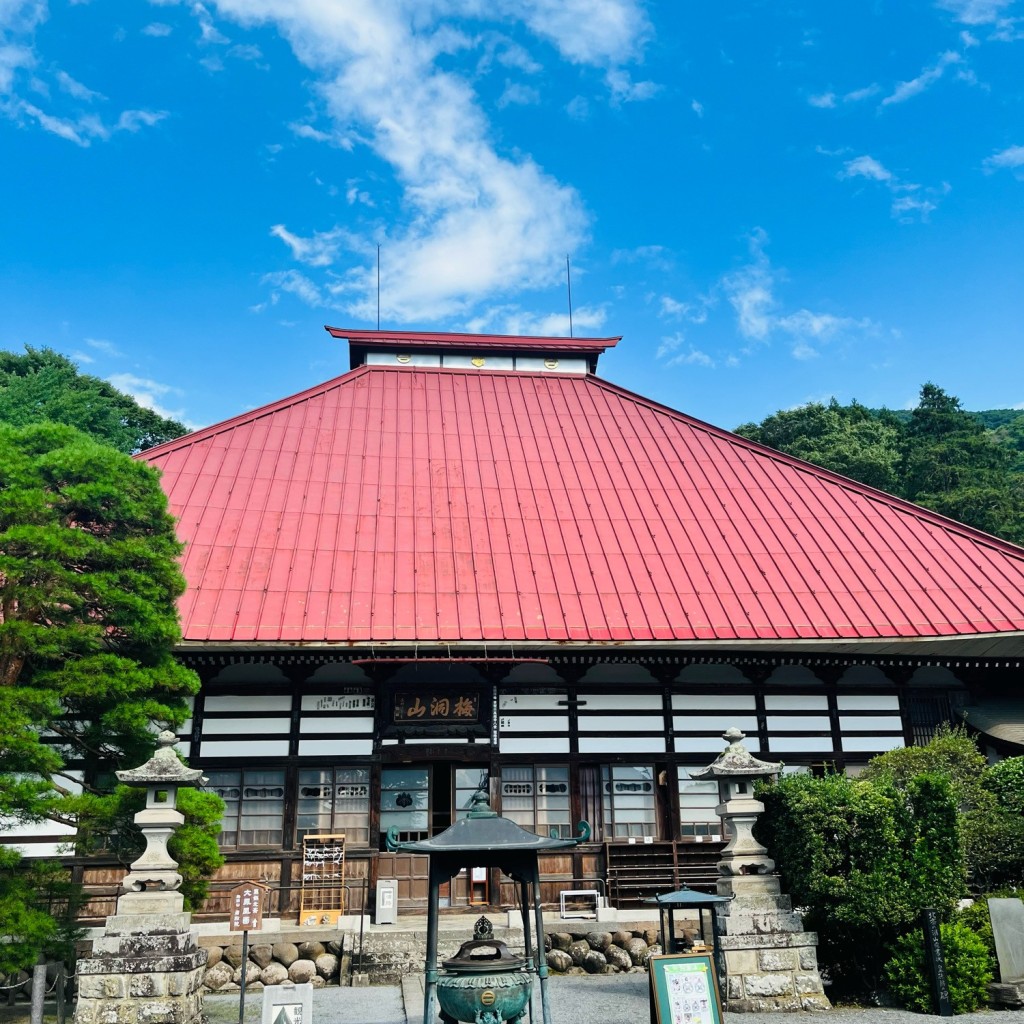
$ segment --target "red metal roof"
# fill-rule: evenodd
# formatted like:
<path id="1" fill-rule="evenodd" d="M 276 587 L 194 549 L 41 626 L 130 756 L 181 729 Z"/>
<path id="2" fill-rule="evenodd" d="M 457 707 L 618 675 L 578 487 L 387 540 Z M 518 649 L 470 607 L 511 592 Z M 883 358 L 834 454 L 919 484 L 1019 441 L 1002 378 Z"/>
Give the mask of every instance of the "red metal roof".
<path id="1" fill-rule="evenodd" d="M 322 385 L 150 450 L 140 457 L 159 468 L 186 547 L 183 564 L 189 587 L 181 602 L 184 638 L 198 642 L 653 642 L 961 637 L 1024 630 L 1024 550 L 663 407 L 590 375 L 364 366 Z"/>

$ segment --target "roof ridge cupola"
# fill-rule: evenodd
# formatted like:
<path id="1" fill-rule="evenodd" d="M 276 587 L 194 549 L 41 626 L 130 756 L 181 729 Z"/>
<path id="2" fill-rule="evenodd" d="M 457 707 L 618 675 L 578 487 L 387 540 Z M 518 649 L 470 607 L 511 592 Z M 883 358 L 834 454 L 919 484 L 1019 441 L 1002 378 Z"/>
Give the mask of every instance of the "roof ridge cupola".
<path id="1" fill-rule="evenodd" d="M 615 346 L 622 337 L 579 338 L 403 331 L 353 330 L 324 326 L 333 338 L 349 340 L 351 370 L 366 365 L 429 367 L 441 367 L 470 370 L 595 374 L 599 356 L 607 349 Z"/>

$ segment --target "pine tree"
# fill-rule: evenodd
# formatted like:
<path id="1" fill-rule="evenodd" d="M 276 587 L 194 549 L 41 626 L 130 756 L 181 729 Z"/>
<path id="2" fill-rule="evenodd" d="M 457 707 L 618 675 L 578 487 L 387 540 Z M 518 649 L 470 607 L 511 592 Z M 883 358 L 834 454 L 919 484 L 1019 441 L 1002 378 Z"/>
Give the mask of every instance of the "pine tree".
<path id="1" fill-rule="evenodd" d="M 198 691 L 198 678 L 172 657 L 180 634 L 175 603 L 185 584 L 176 560 L 181 550 L 156 473 L 151 468 L 66 426 L 49 423 L 19 429 L 0 424 L 0 821 L 51 821 L 79 827 L 77 842 L 83 852 L 105 847 L 121 796 L 108 791 L 112 769 L 140 765 L 154 749 L 153 725 L 179 725 L 188 714 L 184 697 Z M 21 889 L 11 881 L 6 890 L 12 900 Z M 8 855 L 1 871 L 14 871 Z"/>

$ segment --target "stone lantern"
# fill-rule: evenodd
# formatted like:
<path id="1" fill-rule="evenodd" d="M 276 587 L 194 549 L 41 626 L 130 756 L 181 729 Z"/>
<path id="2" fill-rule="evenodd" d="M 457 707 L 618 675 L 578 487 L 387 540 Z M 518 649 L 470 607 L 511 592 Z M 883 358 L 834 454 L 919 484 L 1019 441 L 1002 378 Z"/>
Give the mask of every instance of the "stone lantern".
<path id="1" fill-rule="evenodd" d="M 724 968 L 725 1010 L 735 1012 L 830 1010 L 816 962 L 817 934 L 804 931 L 801 915 L 794 913 L 790 896 L 781 893 L 780 880 L 765 848 L 753 837 L 753 829 L 765 806 L 753 796 L 754 781 L 781 773 L 782 764 L 762 761 L 750 754 L 743 744 L 744 733 L 732 727 L 723 735 L 728 745 L 710 766 L 690 774 L 692 778 L 716 778 L 721 802 L 716 809 L 730 838 L 718 863 L 717 895 L 732 898 L 715 906 L 717 927 L 715 958 L 720 970 Z"/>
<path id="2" fill-rule="evenodd" d="M 92 957 L 78 961 L 79 991 L 74 1024 L 199 1024 L 202 1018 L 201 987 L 208 951 L 198 947 L 191 931 L 191 915 L 183 910 L 182 878 L 166 844 L 185 818 L 176 808 L 177 788 L 198 783 L 203 772 L 183 765 L 172 748 L 178 737 L 166 730 L 158 736 L 159 747 L 149 762 L 137 768 L 115 772 L 120 782 L 146 788 L 146 806 L 134 816 L 147 845 L 122 882 L 115 915 L 108 916 L 103 936 L 94 939 Z"/>
<path id="3" fill-rule="evenodd" d="M 727 740 L 728 746 L 709 767 L 690 773 L 693 779 L 714 778 L 718 781 L 720 803 L 716 810 L 723 823 L 723 829 L 730 837 L 719 862 L 719 873 L 726 876 L 765 875 L 773 873 L 776 865 L 767 855 L 766 849 L 754 838 L 752 831 L 758 817 L 764 810 L 764 805 L 754 797 L 754 781 L 779 774 L 782 769 L 781 763 L 763 762 L 748 752 L 742 743 L 746 734 L 734 727 L 727 730 L 723 738 Z"/>
<path id="4" fill-rule="evenodd" d="M 175 904 L 175 909 L 181 911 L 184 899 L 179 892 L 183 877 L 177 872 L 178 864 L 170 856 L 167 845 L 174 831 L 184 823 L 184 817 L 176 808 L 177 788 L 182 785 L 194 786 L 202 779 L 202 770 L 189 768 L 179 760 L 172 748 L 177 739 L 174 733 L 165 730 L 158 737 L 159 747 L 150 760 L 140 767 L 115 772 L 117 779 L 124 784 L 146 788 L 146 805 L 133 817 L 147 843 L 143 853 L 131 866 L 130 873 L 122 880 L 122 894 L 118 902 L 118 912 L 143 912 L 153 898 L 142 894 L 161 893 L 174 893 L 175 897 L 161 899 L 161 905 Z M 140 898 L 133 900 L 131 894 L 140 894 Z M 128 905 L 141 908 L 128 911 Z"/>

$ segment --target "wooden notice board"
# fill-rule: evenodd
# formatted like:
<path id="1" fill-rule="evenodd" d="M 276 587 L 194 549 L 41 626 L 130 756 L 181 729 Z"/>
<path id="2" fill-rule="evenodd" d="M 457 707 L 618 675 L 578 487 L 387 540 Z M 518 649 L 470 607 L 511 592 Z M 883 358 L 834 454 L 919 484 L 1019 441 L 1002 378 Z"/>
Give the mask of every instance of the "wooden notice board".
<path id="1" fill-rule="evenodd" d="M 718 985 L 711 953 L 703 954 L 656 955 L 649 957 L 648 963 L 650 986 L 650 1017 L 652 1024 L 722 1024 Z"/>
<path id="2" fill-rule="evenodd" d="M 244 881 L 229 891 L 229 931 L 238 931 L 261 930 L 265 907 L 265 898 L 270 886 L 254 881 Z"/>
<path id="3" fill-rule="evenodd" d="M 345 834 L 313 834 L 303 837 L 303 855 L 302 878 L 299 924 L 304 926 L 327 925 L 336 925 L 345 911 Z"/>

